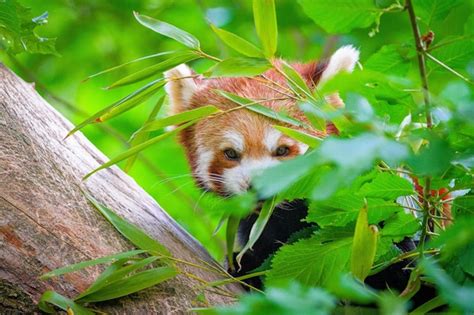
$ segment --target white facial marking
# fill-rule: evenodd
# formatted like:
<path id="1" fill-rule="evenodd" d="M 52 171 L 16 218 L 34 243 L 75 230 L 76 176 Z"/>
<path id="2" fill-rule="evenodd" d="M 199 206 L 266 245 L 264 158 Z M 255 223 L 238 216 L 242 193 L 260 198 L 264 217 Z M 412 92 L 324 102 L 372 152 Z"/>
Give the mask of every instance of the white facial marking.
<path id="1" fill-rule="evenodd" d="M 265 131 L 264 140 L 264 144 L 269 151 L 272 152 L 276 150 L 278 146 L 278 142 L 282 134 L 281 132 L 277 130 L 272 127 L 268 127 Z"/>
<path id="2" fill-rule="evenodd" d="M 225 169 L 222 175 L 225 183 L 224 186 L 226 192 L 233 194 L 240 194 L 246 192 L 250 184 L 251 179 L 255 176 L 259 174 L 265 169 L 275 165 L 279 163 L 278 160 L 271 157 L 265 157 L 260 159 L 248 159 L 246 158 L 242 159 L 239 165 L 233 168 Z"/>
<path id="3" fill-rule="evenodd" d="M 213 158 L 213 151 L 206 148 L 201 145 L 199 145 L 197 149 L 196 174 L 196 175 L 202 182 L 207 188 L 211 188 L 211 182 L 209 174 L 209 168 Z"/>
<path id="4" fill-rule="evenodd" d="M 232 145 L 232 148 L 240 152 L 244 151 L 244 137 L 239 133 L 235 131 L 226 131 L 224 134 L 225 141 L 226 141 Z M 227 143 L 223 143 L 223 147 L 220 148 L 223 149 L 227 148 Z"/>
<path id="5" fill-rule="evenodd" d="M 300 155 L 304 154 L 308 149 L 309 147 L 308 145 L 300 142 L 298 142 L 299 152 Z"/>

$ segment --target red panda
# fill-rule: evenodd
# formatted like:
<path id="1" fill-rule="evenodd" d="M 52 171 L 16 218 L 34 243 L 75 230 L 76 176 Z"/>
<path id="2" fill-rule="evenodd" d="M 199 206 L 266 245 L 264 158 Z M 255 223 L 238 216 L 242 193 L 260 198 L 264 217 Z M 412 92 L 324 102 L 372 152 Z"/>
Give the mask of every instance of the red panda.
<path id="1" fill-rule="evenodd" d="M 305 153 L 307 146 L 283 134 L 272 127 L 276 121 L 245 109 L 239 109 L 226 114 L 203 120 L 181 132 L 180 141 L 184 147 L 195 178 L 202 188 L 227 196 L 245 192 L 249 187 L 252 177 L 262 170 L 278 163 Z M 222 90 L 254 100 L 268 100 L 261 104 L 278 112 L 283 110 L 288 114 L 301 121 L 309 123 L 303 113 L 297 106 L 292 98 L 281 87 L 287 86 L 285 78 L 273 69 L 263 73 L 264 77 L 276 82 L 277 86 L 256 78 L 241 77 L 237 78 L 196 78 L 190 68 L 185 65 L 181 65 L 165 73 L 165 77 L 168 81 L 165 87 L 168 94 L 172 113 L 177 113 L 207 105 L 213 105 L 222 110 L 227 110 L 238 105 L 217 94 L 214 90 Z M 359 51 L 351 46 L 344 46 L 335 52 L 328 61 L 312 62 L 305 64 L 291 64 L 311 88 L 323 83 L 341 71 L 352 72 L 359 59 Z M 342 101 L 337 94 L 327 96 L 328 102 L 337 107 L 343 106 Z M 322 131 L 313 130 L 312 133 L 321 137 L 325 135 Z M 331 125 L 327 132 L 335 132 L 335 128 Z"/>

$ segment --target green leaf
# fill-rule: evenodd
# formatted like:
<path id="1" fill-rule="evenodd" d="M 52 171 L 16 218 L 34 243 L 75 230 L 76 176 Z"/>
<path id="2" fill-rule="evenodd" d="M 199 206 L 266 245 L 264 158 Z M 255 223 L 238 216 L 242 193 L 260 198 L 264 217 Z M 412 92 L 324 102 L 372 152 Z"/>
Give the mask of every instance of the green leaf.
<path id="1" fill-rule="evenodd" d="M 456 220 L 460 219 L 461 218 L 465 218 L 474 217 L 474 195 L 467 195 L 465 196 L 457 197 L 454 201 L 452 207 L 452 212 Z"/>
<path id="2" fill-rule="evenodd" d="M 381 232 L 382 236 L 387 237 L 391 237 L 394 241 L 398 241 L 402 240 L 406 236 L 411 236 L 417 232 L 420 228 L 420 222 L 412 214 L 403 212 L 398 212 L 393 216 L 386 221 L 384 226 Z"/>
<path id="3" fill-rule="evenodd" d="M 361 281 L 364 281 L 369 274 L 375 259 L 378 237 L 378 228 L 374 225 L 369 226 L 368 219 L 368 209 L 366 205 L 360 209 L 360 210 L 356 224 L 352 248 L 351 259 L 351 271 L 353 275 Z"/>
<path id="4" fill-rule="evenodd" d="M 124 111 L 129 110 L 143 102 L 157 92 L 164 84 L 163 79 L 158 79 L 151 82 L 130 94 L 118 101 L 97 112 L 80 123 L 67 134 L 66 138 L 70 136 L 87 125 L 96 122 L 103 121 L 100 119 L 109 119 L 112 111 L 116 114 L 119 112 L 123 113 Z"/>
<path id="5" fill-rule="evenodd" d="M 97 172 L 103 169 L 107 168 L 128 158 L 140 152 L 146 148 L 175 134 L 176 134 L 197 122 L 198 121 L 191 121 L 174 129 L 170 131 L 152 138 L 136 146 L 131 148 L 120 154 L 84 176 L 82 180 L 85 180 Z"/>
<path id="6" fill-rule="evenodd" d="M 48 12 L 45 12 L 39 16 L 33 17 L 31 8 L 26 8 L 15 0 L 5 0 L 0 2 L 0 50 L 5 50 L 12 54 L 17 54 L 23 52 L 45 54 L 51 54 L 58 55 L 55 46 L 56 39 L 52 38 L 47 38 L 41 37 L 36 34 L 36 28 L 48 22 Z"/>
<path id="7" fill-rule="evenodd" d="M 139 130 L 134 133 L 129 141 L 130 143 L 130 147 L 135 147 L 140 144 L 148 140 L 151 132 Z M 157 102 L 153 108 L 144 125 L 154 120 L 159 112 L 163 104 L 164 96 L 157 101 Z M 128 158 L 127 162 L 124 168 L 125 173 L 129 171 L 138 157 L 138 153 Z"/>
<path id="8" fill-rule="evenodd" d="M 253 11 L 256 30 L 263 47 L 264 53 L 267 58 L 272 57 L 276 51 L 277 47 L 277 41 L 278 37 L 277 24 L 275 5 L 274 0 L 253 0 Z"/>
<path id="9" fill-rule="evenodd" d="M 85 195 L 88 199 L 96 208 L 120 233 L 132 243 L 140 249 L 152 252 L 155 255 L 172 256 L 168 249 L 157 241 L 148 235 L 136 226 L 128 222 L 100 203 L 91 196 L 87 194 Z"/>
<path id="10" fill-rule="evenodd" d="M 311 148 L 315 148 L 319 146 L 321 143 L 322 139 L 306 133 L 295 129 L 277 125 L 273 125 L 272 127 L 278 130 L 284 134 L 298 141 L 307 145 Z"/>
<path id="11" fill-rule="evenodd" d="M 159 259 L 159 257 L 153 256 L 141 260 L 127 265 L 122 264 L 119 268 L 106 269 L 92 285 L 85 291 L 75 298 L 75 300 L 87 301 L 89 296 L 93 294 L 98 295 L 102 294 L 102 290 L 108 291 L 109 287 L 113 286 L 115 282 L 121 281 L 126 279 L 126 276 L 133 272 L 146 266 Z"/>
<path id="12" fill-rule="evenodd" d="M 240 262 L 244 254 L 250 249 L 252 249 L 253 245 L 256 243 L 263 231 L 267 223 L 271 216 L 276 205 L 276 198 L 272 198 L 265 201 L 258 217 L 252 226 L 247 243 L 244 245 L 242 249 L 236 257 L 236 260 L 240 267 Z"/>
<path id="13" fill-rule="evenodd" d="M 376 6 L 375 1 L 371 0 L 359 0 L 355 1 L 349 0 L 335 0 L 331 1 L 323 0 L 299 0 L 298 3 L 302 6 L 305 13 L 318 25 L 324 29 L 327 33 L 347 33 L 356 28 L 367 28 L 376 22 L 382 10 Z"/>
<path id="14" fill-rule="evenodd" d="M 304 123 L 285 114 L 281 112 L 277 112 L 265 106 L 258 104 L 251 100 L 228 92 L 220 90 L 216 90 L 218 94 L 228 99 L 249 110 L 256 112 L 260 114 L 278 121 L 293 125 L 300 127 L 305 127 Z"/>
<path id="15" fill-rule="evenodd" d="M 153 131 L 161 129 L 168 126 L 177 125 L 188 122 L 193 120 L 202 119 L 207 117 L 213 114 L 220 112 L 220 110 L 214 106 L 208 105 L 194 109 L 182 112 L 178 114 L 171 116 L 166 117 L 162 119 L 151 121 L 145 124 L 139 131 L 144 132 L 149 131 Z"/>
<path id="16" fill-rule="evenodd" d="M 346 299 L 361 304 L 367 304 L 372 303 L 376 301 L 378 297 L 377 293 L 364 284 L 364 283 L 353 277 L 353 275 L 346 273 L 348 274 L 342 274 L 333 281 L 329 283 L 329 291 L 334 294 L 341 299 Z"/>
<path id="17" fill-rule="evenodd" d="M 233 252 L 234 254 L 234 250 L 235 236 L 236 236 L 240 221 L 240 218 L 232 215 L 230 215 L 227 221 L 226 236 L 226 243 L 227 261 L 229 265 L 230 270 L 233 271 L 235 270 Z"/>
<path id="18" fill-rule="evenodd" d="M 281 63 L 281 70 L 285 76 L 287 80 L 289 86 L 294 93 L 298 95 L 303 95 L 303 96 L 312 98 L 312 94 L 309 88 L 304 80 L 298 72 L 289 64 L 282 60 Z"/>
<path id="19" fill-rule="evenodd" d="M 368 197 L 382 198 L 384 199 L 391 200 L 395 199 L 400 196 L 406 196 L 415 194 L 412 183 L 411 184 L 408 180 L 396 175 L 385 172 L 380 172 L 374 180 L 368 183 L 364 184 L 361 188 L 359 192 L 360 195 Z"/>
<path id="20" fill-rule="evenodd" d="M 82 81 L 84 82 L 88 80 L 107 73 L 121 69 L 131 64 L 145 60 L 151 59 L 176 53 L 176 51 L 168 51 L 166 52 L 162 52 L 142 57 L 133 60 L 111 68 L 107 69 L 104 70 L 89 76 L 84 80 Z"/>
<path id="21" fill-rule="evenodd" d="M 129 258 L 146 252 L 146 250 L 131 250 L 133 251 L 128 251 L 103 257 L 96 259 L 85 261 L 60 268 L 51 271 L 42 275 L 40 279 L 44 280 L 64 274 L 74 272 L 84 268 L 92 266 L 111 262 L 125 258 Z"/>
<path id="22" fill-rule="evenodd" d="M 462 4 L 462 0 L 452 0 L 448 1 L 442 0 L 417 0 L 413 2 L 415 6 L 415 11 L 418 17 L 428 26 L 432 26 L 436 22 L 442 21 L 451 12 L 453 8 Z"/>
<path id="23" fill-rule="evenodd" d="M 210 69 L 207 75 L 213 77 L 252 77 L 261 74 L 267 70 L 271 67 L 267 60 L 263 59 L 252 58 L 244 57 L 233 57 L 226 59 L 219 62 Z"/>
<path id="24" fill-rule="evenodd" d="M 474 40 L 470 38 L 470 40 L 454 42 L 448 45 L 444 45 L 432 51 L 432 56 L 439 60 L 446 65 L 453 69 L 465 72 L 467 66 L 472 59 L 471 59 L 474 52 Z M 431 62 L 428 64 L 431 71 L 444 70 L 444 68 L 438 63 Z M 452 37 L 446 37 L 437 44 L 441 45 L 452 40 Z"/>
<path id="25" fill-rule="evenodd" d="M 299 241 L 291 245 L 286 245 L 280 248 L 272 261 L 272 268 L 266 277 L 266 286 L 278 285 L 280 283 L 293 279 L 298 281 L 305 285 L 312 286 L 327 286 L 337 276 L 341 273 L 349 270 L 352 238 L 343 238 L 328 242 L 322 242 L 318 235 L 316 235 L 309 239 Z"/>
<path id="26" fill-rule="evenodd" d="M 178 273 L 176 269 L 168 266 L 169 267 L 161 267 L 148 270 L 137 273 L 129 277 L 113 282 L 109 285 L 82 298 L 81 301 L 92 302 L 97 302 L 109 300 L 125 296 L 145 289 L 168 280 L 175 277 Z"/>
<path id="27" fill-rule="evenodd" d="M 410 64 L 409 60 L 405 58 L 402 54 L 401 49 L 398 45 L 387 45 L 382 47 L 379 51 L 372 55 L 369 58 L 364 65 L 364 69 L 369 69 L 380 72 L 386 74 L 391 74 L 400 76 L 404 76 L 408 71 Z"/>
<path id="28" fill-rule="evenodd" d="M 199 58 L 199 57 L 195 52 L 191 51 L 177 51 L 168 58 L 163 61 L 151 66 L 147 67 L 143 69 L 118 80 L 106 88 L 110 89 L 127 85 L 135 83 L 146 79 L 154 75 L 167 70 L 180 64 Z"/>
<path id="29" fill-rule="evenodd" d="M 219 28 L 211 24 L 211 28 L 222 41 L 227 45 L 236 51 L 246 56 L 251 57 L 260 58 L 264 56 L 261 50 L 251 43 L 242 38 L 235 34 Z"/>
<path id="30" fill-rule="evenodd" d="M 199 50 L 200 46 L 200 43 L 197 38 L 190 34 L 172 25 L 162 21 L 157 20 L 153 18 L 134 12 L 134 15 L 138 22 L 144 26 L 160 34 L 175 40 L 192 49 Z"/>
<path id="31" fill-rule="evenodd" d="M 93 315 L 96 313 L 63 296 L 58 293 L 49 290 L 43 293 L 38 302 L 38 306 L 43 312 L 50 313 L 56 313 L 55 309 L 51 305 L 56 306 L 65 311 L 72 310 L 74 315 Z"/>

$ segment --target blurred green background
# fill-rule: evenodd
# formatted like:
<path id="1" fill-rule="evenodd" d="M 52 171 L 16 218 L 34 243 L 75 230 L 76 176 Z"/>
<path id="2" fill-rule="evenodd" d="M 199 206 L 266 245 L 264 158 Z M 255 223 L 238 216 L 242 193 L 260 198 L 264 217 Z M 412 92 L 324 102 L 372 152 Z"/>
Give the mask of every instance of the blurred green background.
<path id="1" fill-rule="evenodd" d="M 140 26 L 133 16 L 134 11 L 171 23 L 195 35 L 201 41 L 203 51 L 218 57 L 225 57 L 233 53 L 220 42 L 208 25 L 209 20 L 220 27 L 233 32 L 255 43 L 257 39 L 253 24 L 251 0 L 113 0 L 20 0 L 21 4 L 31 8 L 34 16 L 49 11 L 49 24 L 36 29 L 40 36 L 57 38 L 57 50 L 61 56 L 20 54 L 12 58 L 0 51 L 0 59 L 27 81 L 36 81 L 37 89 L 49 102 L 74 123 L 78 123 L 88 116 L 135 90 L 141 83 L 109 91 L 102 88 L 138 68 L 132 67 L 87 81 L 80 82 L 88 76 L 110 67 L 150 54 L 182 48 L 180 44 Z M 219 202 L 202 194 L 194 185 L 182 150 L 174 139 L 169 139 L 152 147 L 142 154 L 130 173 L 141 186 L 156 199 L 163 208 L 206 247 L 216 259 L 222 259 L 224 250 L 223 230 L 213 237 L 213 232 L 219 221 Z M 371 54 L 387 43 L 410 43 L 411 39 L 407 14 L 386 14 L 382 16 L 380 31 L 373 37 L 368 36 L 370 29 L 358 30 L 343 36 L 328 35 L 308 18 L 295 0 L 280 0 L 276 2 L 279 31 L 279 55 L 286 59 L 307 61 L 325 56 L 343 44 L 352 44 L 361 49 L 361 64 Z M 141 127 L 159 96 L 157 95 L 144 104 L 102 125 L 90 125 L 82 130 L 89 139 L 110 158 L 126 149 L 126 141 L 134 131 Z M 463 23 L 472 11 L 473 1 L 467 0 L 451 12 L 446 20 L 434 30 L 438 39 L 450 35 L 463 34 Z M 430 72 L 433 92 L 437 93 L 447 83 L 446 72 Z M 210 64 L 206 61 L 197 61 L 191 64 L 197 71 L 206 69 Z M 466 72 L 472 77 L 474 64 Z M 166 115 L 165 109 L 159 115 Z M 141 66 L 153 61 L 145 61 Z M 387 0 L 378 2 L 394 2 Z"/>

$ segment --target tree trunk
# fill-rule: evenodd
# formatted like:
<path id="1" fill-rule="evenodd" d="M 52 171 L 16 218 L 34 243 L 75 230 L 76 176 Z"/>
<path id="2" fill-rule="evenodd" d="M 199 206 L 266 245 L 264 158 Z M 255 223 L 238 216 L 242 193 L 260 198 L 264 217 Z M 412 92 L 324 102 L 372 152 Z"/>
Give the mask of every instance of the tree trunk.
<path id="1" fill-rule="evenodd" d="M 36 303 L 43 292 L 50 289 L 72 298 L 94 281 L 101 269 L 93 267 L 46 281 L 39 280 L 38 276 L 55 268 L 128 250 L 134 248 L 100 214 L 87 200 L 81 190 L 86 191 L 96 199 L 130 222 L 138 226 L 169 249 L 176 258 L 201 265 L 206 262 L 220 268 L 201 245 L 168 216 L 152 198 L 137 185 L 135 181 L 115 166 L 99 172 L 83 183 L 82 176 L 108 160 L 105 156 L 79 132 L 64 140 L 65 135 L 73 126 L 34 91 L 33 85 L 25 83 L 0 63 L 0 310 L 29 313 L 37 311 Z M 128 297 L 96 305 L 101 310 L 113 313 L 134 313 L 141 314 L 164 313 L 183 313 L 193 307 L 204 305 L 195 298 L 203 292 L 200 282 L 182 275 L 166 282 Z M 223 275 L 182 264 L 181 269 L 207 281 L 217 280 Z M 204 292 L 205 298 L 209 305 L 231 303 L 233 299 L 209 290 Z M 240 286 L 232 285 L 225 288 L 235 294 L 241 292 Z"/>

